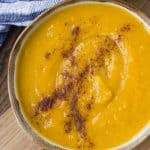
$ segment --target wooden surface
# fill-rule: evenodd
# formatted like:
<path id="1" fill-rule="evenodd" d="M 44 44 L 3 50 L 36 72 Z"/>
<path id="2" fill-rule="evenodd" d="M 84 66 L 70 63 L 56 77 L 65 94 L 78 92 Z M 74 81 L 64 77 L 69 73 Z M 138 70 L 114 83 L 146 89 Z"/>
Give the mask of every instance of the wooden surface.
<path id="1" fill-rule="evenodd" d="M 24 28 L 17 27 L 13 27 L 10 32 L 7 39 L 2 48 L 0 48 L 0 150 L 43 150 L 35 144 L 33 142 L 29 137 L 18 125 L 10 106 L 7 89 L 7 65 L 8 59 L 12 45 L 14 42 L 16 38 L 23 29 Z M 125 0 L 127 1 L 135 6 L 139 8 L 150 17 L 150 0 Z M 136 146 L 135 150 L 150 150 L 150 137 L 137 147 Z"/>

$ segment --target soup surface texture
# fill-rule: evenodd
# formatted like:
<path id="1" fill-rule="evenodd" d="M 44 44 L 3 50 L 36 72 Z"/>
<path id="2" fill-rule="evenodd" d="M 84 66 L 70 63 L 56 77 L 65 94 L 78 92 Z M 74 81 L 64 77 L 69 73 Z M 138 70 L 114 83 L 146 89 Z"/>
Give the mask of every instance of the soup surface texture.
<path id="1" fill-rule="evenodd" d="M 150 115 L 150 33 L 148 28 L 138 18 L 128 11 L 116 5 L 108 3 L 96 3 L 81 3 L 64 8 L 57 11 L 45 19 L 41 24 L 37 26 L 24 42 L 17 57 L 15 73 L 15 77 L 16 91 L 22 112 L 26 120 L 33 129 L 41 136 L 54 143 L 70 149 L 91 149 L 96 150 L 112 148 L 120 145 L 130 140 L 149 123 Z"/>

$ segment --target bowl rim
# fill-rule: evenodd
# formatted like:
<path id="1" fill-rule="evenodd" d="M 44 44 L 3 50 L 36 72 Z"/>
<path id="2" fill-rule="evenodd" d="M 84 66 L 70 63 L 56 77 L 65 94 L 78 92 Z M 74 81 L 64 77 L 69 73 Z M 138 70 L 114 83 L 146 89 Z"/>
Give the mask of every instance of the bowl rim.
<path id="1" fill-rule="evenodd" d="M 134 6 L 122 0 L 65 0 L 61 2 L 60 2 L 49 8 L 33 20 L 22 32 L 18 37 L 14 44 L 13 45 L 10 55 L 8 63 L 8 76 L 7 80 L 8 86 L 8 92 L 11 105 L 12 109 L 19 124 L 23 130 L 39 144 L 48 148 L 52 148 L 60 150 L 65 150 L 70 149 L 57 144 L 53 143 L 37 133 L 26 120 L 21 111 L 19 104 L 19 102 L 16 97 L 14 84 L 15 84 L 14 78 L 15 70 L 15 66 L 17 54 L 19 52 L 20 46 L 22 43 L 27 34 L 31 33 L 32 30 L 40 21 L 48 16 L 56 10 L 62 7 L 64 7 L 68 5 L 73 5 L 80 2 L 85 2 L 83 3 L 90 2 L 111 3 L 115 5 L 120 6 L 126 9 L 131 13 L 133 13 L 147 25 L 150 27 L 150 18 L 146 16 L 143 12 Z M 143 142 L 150 134 L 150 125 L 145 126 L 137 135 L 136 135 L 131 139 L 123 144 L 120 145 L 110 149 L 118 150 L 122 150 L 131 149 Z"/>

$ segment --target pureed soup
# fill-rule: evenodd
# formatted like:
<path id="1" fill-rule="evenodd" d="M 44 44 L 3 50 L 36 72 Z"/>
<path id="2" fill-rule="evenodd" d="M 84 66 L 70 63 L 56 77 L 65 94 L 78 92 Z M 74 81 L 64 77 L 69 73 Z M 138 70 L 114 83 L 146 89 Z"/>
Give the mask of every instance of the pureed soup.
<path id="1" fill-rule="evenodd" d="M 127 10 L 111 3 L 99 3 L 93 2 L 89 3 L 85 2 L 70 6 L 55 12 L 39 25 L 35 29 L 26 39 L 17 57 L 15 73 L 16 91 L 22 112 L 27 121 L 34 130 L 41 136 L 51 142 L 66 148 L 75 149 L 96 149 L 94 150 L 106 149 L 118 146 L 128 141 L 141 131 L 143 127 L 147 125 L 150 119 L 150 52 L 150 33 L 147 27 L 134 15 Z"/>

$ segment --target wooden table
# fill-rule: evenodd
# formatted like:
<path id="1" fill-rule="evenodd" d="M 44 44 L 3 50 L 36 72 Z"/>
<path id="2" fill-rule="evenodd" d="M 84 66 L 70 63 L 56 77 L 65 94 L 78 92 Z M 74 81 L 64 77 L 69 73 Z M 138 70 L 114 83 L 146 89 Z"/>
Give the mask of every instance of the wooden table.
<path id="1" fill-rule="evenodd" d="M 7 89 L 7 67 L 8 59 L 12 45 L 19 34 L 23 29 L 22 27 L 12 27 L 11 31 L 10 31 L 7 39 L 2 48 L 0 48 L 0 150 L 43 150 L 35 144 L 33 142 L 26 134 L 18 125 L 11 108 L 10 107 L 10 106 Z M 140 9 L 150 17 L 150 0 L 127 0 L 127 1 Z M 146 140 L 141 144 L 137 147 L 136 146 L 135 150 L 150 150 L 150 138 L 149 138 Z"/>

